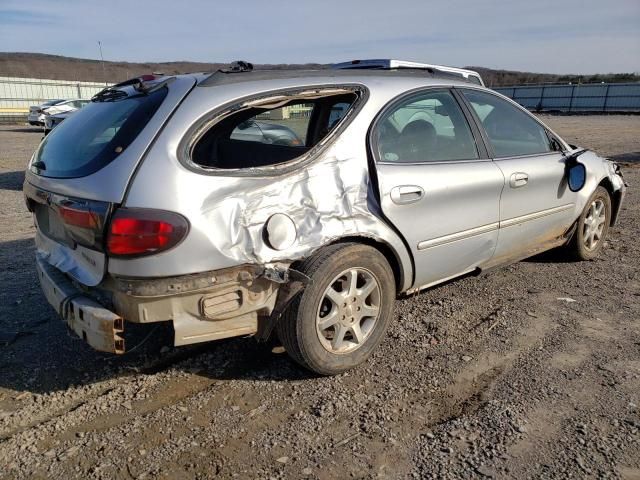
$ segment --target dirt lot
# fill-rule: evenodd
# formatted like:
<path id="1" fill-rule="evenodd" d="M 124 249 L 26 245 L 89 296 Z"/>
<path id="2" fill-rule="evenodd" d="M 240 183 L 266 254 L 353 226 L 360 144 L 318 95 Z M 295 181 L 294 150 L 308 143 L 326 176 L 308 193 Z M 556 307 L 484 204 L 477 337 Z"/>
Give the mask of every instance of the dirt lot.
<path id="1" fill-rule="evenodd" d="M 248 337 L 183 349 L 161 348 L 161 333 L 127 356 L 114 357 L 94 352 L 70 334 L 41 294 L 33 268 L 33 226 L 21 197 L 22 171 L 41 134 L 25 128 L 0 126 L 0 475 L 5 478 L 423 478 L 640 478 L 640 250 L 640 198 L 634 186 L 640 184 L 640 168 L 629 165 L 624 169 L 630 188 L 620 220 L 600 258 L 591 262 L 569 263 L 554 251 L 477 278 L 466 278 L 396 302 L 395 319 L 385 341 L 365 366 L 335 378 L 315 378 L 296 366 L 275 345 L 258 345 Z M 544 117 L 564 138 L 621 160 L 640 161 L 640 116 Z"/>

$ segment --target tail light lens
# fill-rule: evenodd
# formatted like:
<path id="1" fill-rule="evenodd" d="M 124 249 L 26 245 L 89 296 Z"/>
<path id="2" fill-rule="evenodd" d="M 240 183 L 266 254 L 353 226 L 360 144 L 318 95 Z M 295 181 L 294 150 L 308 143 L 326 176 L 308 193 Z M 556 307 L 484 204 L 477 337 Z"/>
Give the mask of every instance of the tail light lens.
<path id="1" fill-rule="evenodd" d="M 98 215 L 90 210 L 86 210 L 78 208 L 72 208 L 64 206 L 59 206 L 59 214 L 64 223 L 68 225 L 88 229 L 98 229 L 100 222 Z"/>
<path id="2" fill-rule="evenodd" d="M 188 221 L 180 215 L 172 212 L 146 209 L 122 208 L 115 212 L 109 225 L 107 240 L 107 253 L 112 256 L 142 256 L 155 254 L 169 249 L 175 246 L 184 239 L 188 231 Z"/>

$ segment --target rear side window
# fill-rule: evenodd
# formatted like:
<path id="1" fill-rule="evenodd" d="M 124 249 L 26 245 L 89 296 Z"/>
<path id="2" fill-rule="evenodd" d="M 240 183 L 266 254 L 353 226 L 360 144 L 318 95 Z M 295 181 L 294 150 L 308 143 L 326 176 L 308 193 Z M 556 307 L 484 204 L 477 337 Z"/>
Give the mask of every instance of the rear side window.
<path id="1" fill-rule="evenodd" d="M 255 103 L 248 107 L 224 117 L 203 134 L 195 143 L 191 151 L 191 161 L 198 166 L 210 169 L 250 169 L 283 164 L 303 156 L 319 143 L 333 130 L 352 107 L 358 97 L 357 92 L 337 94 L 333 92 L 325 97 L 319 94 L 312 99 L 279 97 L 273 106 L 266 103 L 262 106 Z"/>
<path id="2" fill-rule="evenodd" d="M 463 90 L 465 96 L 479 118 L 486 132 L 496 157 L 506 157 L 526 155 L 550 152 L 553 148 L 544 128 L 527 114 L 508 102 L 494 95 L 479 91 Z"/>
<path id="3" fill-rule="evenodd" d="M 399 163 L 430 162 L 478 159 L 478 152 L 470 128 L 455 98 L 447 91 L 426 91 L 410 97 L 400 102 L 382 117 L 377 124 L 375 135 L 377 140 L 378 152 L 380 161 Z"/>
<path id="4" fill-rule="evenodd" d="M 164 87 L 148 94 L 137 94 L 132 96 L 100 101 L 92 101 L 69 117 L 52 131 L 42 142 L 35 154 L 32 169 L 41 176 L 61 178 L 69 178 L 86 176 L 96 172 L 118 157 L 133 141 L 147 124 L 157 110 L 168 93 L 168 89 Z"/>

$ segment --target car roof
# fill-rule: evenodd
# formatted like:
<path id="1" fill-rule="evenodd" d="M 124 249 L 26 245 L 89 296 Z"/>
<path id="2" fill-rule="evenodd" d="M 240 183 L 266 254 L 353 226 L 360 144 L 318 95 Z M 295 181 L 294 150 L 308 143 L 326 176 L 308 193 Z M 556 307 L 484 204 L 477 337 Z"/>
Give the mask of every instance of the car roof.
<path id="1" fill-rule="evenodd" d="M 412 79 L 429 84 L 437 85 L 441 84 L 477 85 L 455 74 L 438 71 L 429 72 L 423 69 L 416 69 L 404 68 L 395 70 L 337 69 L 318 69 L 258 70 L 235 72 L 231 72 L 219 70 L 211 74 L 199 76 L 198 86 L 206 87 L 228 85 L 246 82 L 253 82 L 279 80 L 298 80 L 303 81 L 308 80 L 314 83 L 335 83 L 356 82 L 365 84 L 375 82 L 392 83 L 399 79 Z"/>

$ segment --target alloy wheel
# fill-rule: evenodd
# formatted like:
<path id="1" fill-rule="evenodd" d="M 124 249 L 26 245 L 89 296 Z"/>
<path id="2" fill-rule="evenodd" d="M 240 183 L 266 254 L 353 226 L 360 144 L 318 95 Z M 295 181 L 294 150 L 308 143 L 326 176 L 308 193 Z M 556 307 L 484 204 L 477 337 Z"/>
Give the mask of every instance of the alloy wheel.
<path id="1" fill-rule="evenodd" d="M 376 278 L 369 270 L 362 268 L 349 268 L 335 277 L 326 289 L 321 299 L 316 318 L 316 328 L 319 339 L 324 348 L 332 353 L 340 354 L 354 351 L 363 345 L 373 330 L 380 313 L 381 290 Z"/>
<path id="2" fill-rule="evenodd" d="M 597 198 L 591 204 L 588 212 L 584 220 L 583 227 L 583 240 L 586 249 L 591 251 L 596 248 L 602 238 L 606 220 L 606 208 L 604 203 L 601 199 Z"/>

